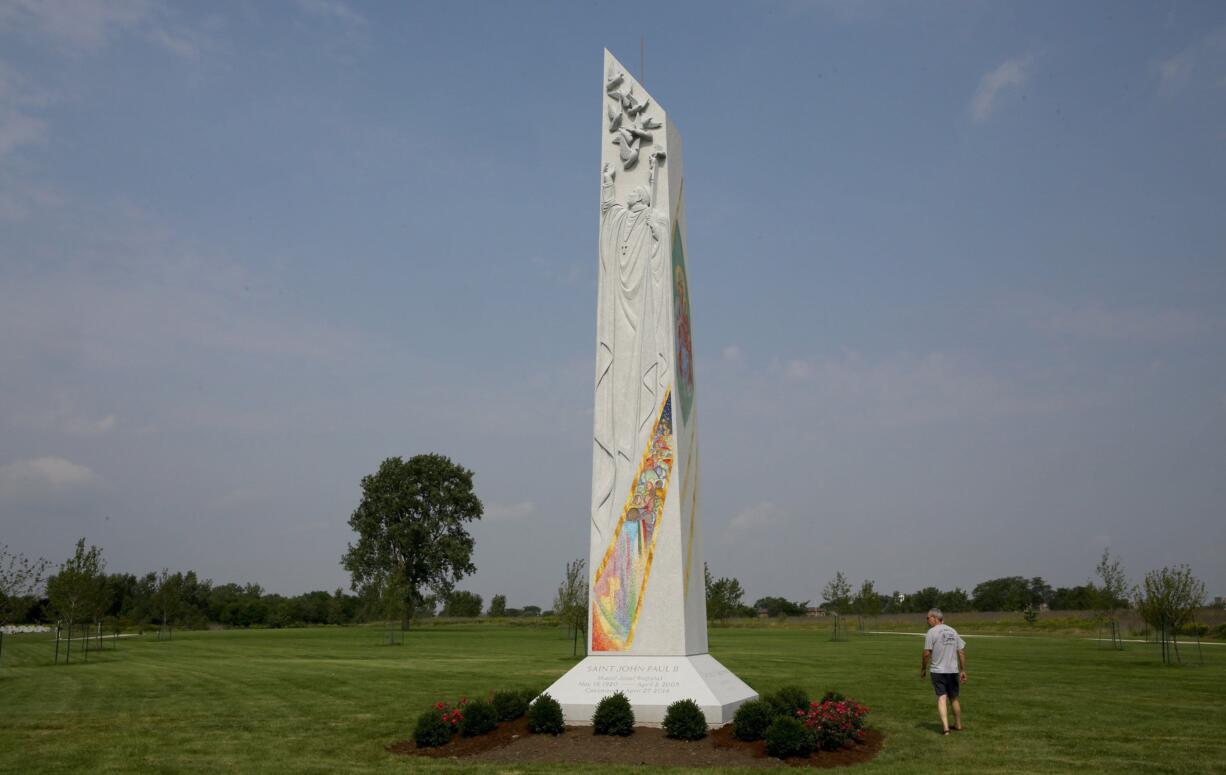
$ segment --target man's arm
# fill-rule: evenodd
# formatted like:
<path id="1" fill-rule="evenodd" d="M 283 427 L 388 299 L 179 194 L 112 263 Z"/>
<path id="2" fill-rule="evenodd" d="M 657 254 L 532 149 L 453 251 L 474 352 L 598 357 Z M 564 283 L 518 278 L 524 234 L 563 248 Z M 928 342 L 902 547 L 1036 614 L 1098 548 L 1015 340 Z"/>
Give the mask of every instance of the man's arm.
<path id="1" fill-rule="evenodd" d="M 960 649 L 957 652 L 960 674 L 960 682 L 966 682 L 967 678 L 966 665 L 966 655 L 964 650 Z"/>
<path id="2" fill-rule="evenodd" d="M 932 652 L 928 649 L 923 649 L 921 657 L 921 665 L 920 676 L 921 678 L 926 675 Z"/>
<path id="3" fill-rule="evenodd" d="M 615 174 L 615 170 L 612 164 L 606 163 L 602 166 L 601 175 L 601 188 L 600 207 L 602 215 L 615 205 L 613 183 Z"/>

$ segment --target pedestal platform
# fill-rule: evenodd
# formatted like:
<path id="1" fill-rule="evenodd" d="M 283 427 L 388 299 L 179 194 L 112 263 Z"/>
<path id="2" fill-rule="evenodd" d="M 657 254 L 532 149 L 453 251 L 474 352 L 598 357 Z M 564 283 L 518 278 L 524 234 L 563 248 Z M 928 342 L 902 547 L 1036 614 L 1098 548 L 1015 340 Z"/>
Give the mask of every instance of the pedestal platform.
<path id="1" fill-rule="evenodd" d="M 730 722 L 740 704 L 758 697 L 756 692 L 707 653 L 687 656 L 588 656 L 546 690 L 562 707 L 566 724 L 590 725 L 596 704 L 604 697 L 620 690 L 627 696 L 634 710 L 637 725 L 658 725 L 662 722 L 668 705 L 682 699 L 692 699 L 699 705 L 710 725 L 719 726 Z"/>

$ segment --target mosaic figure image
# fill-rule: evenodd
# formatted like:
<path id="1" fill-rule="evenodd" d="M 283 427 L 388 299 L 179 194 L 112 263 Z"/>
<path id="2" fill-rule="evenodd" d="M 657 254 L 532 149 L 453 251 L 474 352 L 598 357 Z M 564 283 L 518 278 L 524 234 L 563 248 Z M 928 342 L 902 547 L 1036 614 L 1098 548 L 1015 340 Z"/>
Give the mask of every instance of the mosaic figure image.
<path id="1" fill-rule="evenodd" d="M 638 473 L 609 547 L 598 569 L 593 587 L 592 628 L 592 647 L 594 651 L 623 651 L 631 645 L 648 578 L 673 464 L 673 447 L 671 394 L 666 394 L 649 441 L 640 461 Z"/>

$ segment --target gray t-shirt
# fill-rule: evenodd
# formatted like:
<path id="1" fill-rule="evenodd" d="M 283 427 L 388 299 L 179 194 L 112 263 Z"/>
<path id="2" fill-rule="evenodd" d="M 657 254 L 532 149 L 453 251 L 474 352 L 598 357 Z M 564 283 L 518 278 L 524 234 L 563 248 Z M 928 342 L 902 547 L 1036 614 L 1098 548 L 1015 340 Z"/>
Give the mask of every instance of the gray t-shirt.
<path id="1" fill-rule="evenodd" d="M 965 644 L 952 627 L 942 623 L 931 628 L 927 633 L 925 639 L 924 649 L 932 652 L 928 669 L 932 673 L 959 673 L 957 651 L 965 649 Z"/>

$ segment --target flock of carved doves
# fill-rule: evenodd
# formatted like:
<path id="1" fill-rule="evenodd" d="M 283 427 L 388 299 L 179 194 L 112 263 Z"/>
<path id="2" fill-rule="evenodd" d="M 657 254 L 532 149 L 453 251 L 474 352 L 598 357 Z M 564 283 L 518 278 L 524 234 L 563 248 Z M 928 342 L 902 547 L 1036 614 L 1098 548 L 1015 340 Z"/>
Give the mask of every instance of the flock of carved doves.
<path id="1" fill-rule="evenodd" d="M 612 104 L 607 106 L 608 130 L 613 136 L 612 143 L 619 146 L 620 157 L 624 171 L 636 167 L 642 143 L 651 143 L 653 139 L 652 130 L 661 128 L 661 124 L 644 114 L 650 101 L 646 96 L 641 99 L 635 96 L 633 84 L 626 81 L 625 74 L 611 68 L 606 79 L 606 95 L 621 107 L 617 111 Z M 651 150 L 650 157 L 664 159 L 665 153 L 658 144 Z"/>

